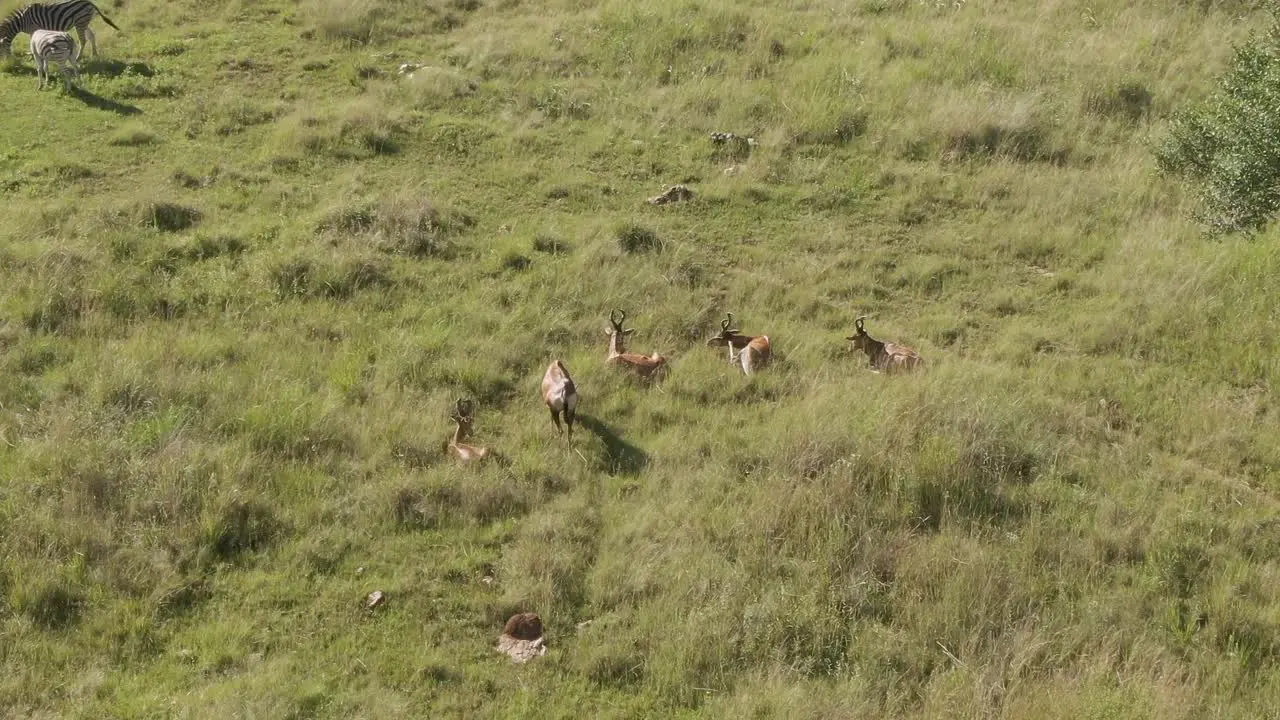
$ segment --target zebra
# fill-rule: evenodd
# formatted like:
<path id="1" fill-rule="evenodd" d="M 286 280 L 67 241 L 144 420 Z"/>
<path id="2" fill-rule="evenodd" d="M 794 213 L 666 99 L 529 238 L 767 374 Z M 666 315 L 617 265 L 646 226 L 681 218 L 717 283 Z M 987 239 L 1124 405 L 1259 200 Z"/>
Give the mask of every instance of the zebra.
<path id="1" fill-rule="evenodd" d="M 47 4 L 33 3 L 16 10 L 0 23 L 0 55 L 12 55 L 12 42 L 19 33 L 29 33 L 40 29 L 65 32 L 75 28 L 80 40 L 75 59 L 79 60 L 79 54 L 86 42 L 92 46 L 94 57 L 98 54 L 95 35 L 88 25 L 96 14 L 114 29 L 120 30 L 91 0 L 65 0 L 61 2 Z"/>
<path id="2" fill-rule="evenodd" d="M 48 83 L 48 63 L 52 61 L 57 64 L 63 80 L 64 89 L 69 93 L 71 89 L 68 70 L 71 70 L 70 75 L 78 78 L 79 72 L 76 62 L 76 44 L 69 33 L 45 30 L 34 30 L 30 36 L 30 50 L 35 62 L 39 83 L 38 88 L 43 89 Z"/>

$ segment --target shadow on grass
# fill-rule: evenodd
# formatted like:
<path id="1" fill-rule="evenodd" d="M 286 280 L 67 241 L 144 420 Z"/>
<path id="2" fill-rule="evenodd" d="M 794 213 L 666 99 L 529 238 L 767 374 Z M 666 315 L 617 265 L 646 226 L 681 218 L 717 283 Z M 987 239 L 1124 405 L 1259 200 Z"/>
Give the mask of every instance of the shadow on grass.
<path id="1" fill-rule="evenodd" d="M 152 77 L 156 73 L 149 65 L 139 62 L 125 62 L 117 60 L 98 58 L 93 58 L 80 63 L 80 69 L 83 74 L 101 75 L 111 77 L 117 77 L 127 73 L 144 77 Z"/>
<path id="2" fill-rule="evenodd" d="M 34 67 L 29 66 L 16 62 L 7 61 L 0 65 L 4 74 L 14 76 L 27 76 L 32 77 L 36 76 L 36 71 Z"/>
<path id="3" fill-rule="evenodd" d="M 113 100 L 96 95 L 79 87 L 73 87 L 69 94 L 93 108 L 114 112 L 120 115 L 132 115 L 141 114 L 142 110 L 136 106 L 120 103 Z"/>
<path id="4" fill-rule="evenodd" d="M 648 455 L 644 450 L 623 440 L 611 427 L 592 417 L 579 414 L 578 419 L 580 425 L 596 436 L 604 443 L 608 457 L 609 466 L 606 471 L 613 473 L 635 474 L 644 469 L 648 462 Z"/>

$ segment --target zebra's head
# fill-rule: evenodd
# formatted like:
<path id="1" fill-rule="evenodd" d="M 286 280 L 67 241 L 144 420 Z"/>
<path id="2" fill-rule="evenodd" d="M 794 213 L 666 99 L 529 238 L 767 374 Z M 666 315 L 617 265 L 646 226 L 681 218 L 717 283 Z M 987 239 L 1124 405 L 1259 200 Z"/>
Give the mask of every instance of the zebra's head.
<path id="1" fill-rule="evenodd" d="M 0 57 L 7 57 L 12 55 L 12 42 L 19 32 L 18 23 L 19 17 L 25 8 L 0 21 Z"/>

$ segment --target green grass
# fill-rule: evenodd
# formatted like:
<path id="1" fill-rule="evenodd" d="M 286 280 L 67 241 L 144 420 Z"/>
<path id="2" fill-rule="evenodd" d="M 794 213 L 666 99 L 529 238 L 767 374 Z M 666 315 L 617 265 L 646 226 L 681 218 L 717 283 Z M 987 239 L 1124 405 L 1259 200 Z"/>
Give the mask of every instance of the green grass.
<path id="1" fill-rule="evenodd" d="M 6 67 L 0 188 L 0 715 L 19 717 L 824 717 L 1265 718 L 1280 706 L 1280 409 L 1271 393 L 1280 365 L 1277 232 L 1206 238 L 1193 217 L 1195 198 L 1157 171 L 1153 151 L 1175 110 L 1208 94 L 1234 43 L 1267 20 L 1251 3 L 701 2 L 594 0 L 135 2 L 107 9 L 124 33 L 95 24 L 103 57 L 84 62 L 83 93 L 37 93 L 27 60 Z M 667 356 L 670 376 L 651 388 L 605 367 L 607 317 L 613 307 L 627 309 L 633 350 Z M 747 381 L 704 343 L 729 310 L 747 333 L 770 335 L 778 362 Z M 862 314 L 872 335 L 920 349 L 929 370 L 909 377 L 871 374 L 843 339 Z M 555 436 L 537 387 L 551 357 L 567 363 L 583 395 L 574 448 Z M 542 615 L 551 651 L 522 667 L 492 650 L 504 620 L 518 610 Z M 504 456 L 480 468 L 457 467 L 444 452 L 455 398 L 475 398 L 474 441 Z M 674 182 L 694 188 L 694 201 L 654 208 L 643 201 Z M 713 145 L 716 130 L 756 138 L 752 147 Z M 371 613 L 362 602 L 375 589 L 388 601 Z"/>

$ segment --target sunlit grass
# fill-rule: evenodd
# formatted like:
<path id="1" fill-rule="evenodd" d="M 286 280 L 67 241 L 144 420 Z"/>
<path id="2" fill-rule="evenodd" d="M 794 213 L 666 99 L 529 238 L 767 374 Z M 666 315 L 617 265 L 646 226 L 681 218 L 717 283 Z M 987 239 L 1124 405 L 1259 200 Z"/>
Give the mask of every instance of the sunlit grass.
<path id="1" fill-rule="evenodd" d="M 1275 236 L 1204 238 L 1185 193 L 1155 171 L 1151 142 L 1183 100 L 1204 96 L 1232 41 L 1257 20 L 1248 3 L 1056 5 L 872 1 L 851 3 L 371 2 L 135 3 L 109 12 L 126 33 L 97 29 L 105 59 L 84 74 L 85 95 L 38 94 L 23 59 L 0 72 L 8 103 L 0 179 L 0 715 L 33 716 L 365 717 L 754 716 L 1258 718 L 1280 704 L 1278 466 Z M 746 379 L 706 342 L 726 312 L 775 344 L 776 364 Z M 874 336 L 918 348 L 929 367 L 916 375 L 876 375 L 844 339 L 862 314 Z M 664 354 L 670 375 L 648 386 L 605 366 L 610 309 L 627 309 L 631 350 Z M 569 366 L 583 399 L 573 446 L 555 434 L 537 386 L 552 357 Z M 491 649 L 506 617 L 537 611 L 548 626 L 549 655 L 517 668 Z M 475 400 L 474 439 L 502 457 L 479 467 L 459 467 L 445 452 L 456 398 Z M 643 200 L 681 182 L 694 199 L 655 208 Z M 733 132 L 755 142 L 717 146 L 710 133 Z M 388 597 L 375 612 L 362 604 L 373 589 Z"/>

